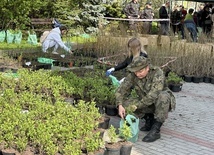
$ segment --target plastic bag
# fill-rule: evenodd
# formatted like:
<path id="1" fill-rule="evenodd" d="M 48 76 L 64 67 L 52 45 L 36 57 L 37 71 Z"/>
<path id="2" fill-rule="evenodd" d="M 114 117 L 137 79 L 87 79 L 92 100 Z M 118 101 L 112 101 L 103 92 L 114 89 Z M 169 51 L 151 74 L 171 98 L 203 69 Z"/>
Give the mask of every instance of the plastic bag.
<path id="1" fill-rule="evenodd" d="M 53 63 L 55 60 L 48 58 L 39 57 L 37 60 L 38 60 L 38 62 L 47 64 L 51 64 L 53 68 Z"/>
<path id="2" fill-rule="evenodd" d="M 131 137 L 127 140 L 134 143 L 138 140 L 139 130 L 139 118 L 136 118 L 135 116 L 128 114 L 125 118 L 125 120 L 121 119 L 120 122 L 120 128 L 121 128 L 123 127 L 123 123 L 125 122 L 126 119 L 126 122 L 130 125 L 132 136 L 133 137 Z"/>
<path id="3" fill-rule="evenodd" d="M 6 37 L 7 43 L 13 43 L 14 39 L 14 34 L 9 31 L 11 30 L 7 30 L 6 32 L 7 36 Z"/>
<path id="4" fill-rule="evenodd" d="M 0 31 L 0 42 L 4 42 L 5 40 L 6 35 L 5 31 Z"/>
<path id="5" fill-rule="evenodd" d="M 113 86 L 117 87 L 115 88 L 119 87 L 120 83 L 118 79 L 117 81 L 117 78 L 115 76 L 111 75 L 109 75 L 110 80 L 111 79 Z"/>
<path id="6" fill-rule="evenodd" d="M 123 78 L 119 81 L 115 76 L 111 75 L 109 75 L 110 80 L 111 78 L 112 83 L 115 88 L 114 91 L 116 91 L 116 90 L 124 80 L 125 78 L 126 77 Z"/>
<path id="7" fill-rule="evenodd" d="M 34 31 L 31 35 L 29 31 L 28 30 L 28 37 L 27 42 L 32 45 L 37 45 L 38 43 L 36 34 Z"/>
<path id="8" fill-rule="evenodd" d="M 17 32 L 19 33 L 15 33 L 14 36 L 14 43 L 20 44 L 22 39 L 22 32 L 20 31 Z"/>

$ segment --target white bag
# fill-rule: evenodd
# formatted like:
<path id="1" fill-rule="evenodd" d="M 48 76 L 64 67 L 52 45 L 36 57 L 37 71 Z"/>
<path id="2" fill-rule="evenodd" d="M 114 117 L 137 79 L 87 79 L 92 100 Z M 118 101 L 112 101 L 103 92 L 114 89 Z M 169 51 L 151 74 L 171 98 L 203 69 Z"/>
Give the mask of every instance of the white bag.
<path id="1" fill-rule="evenodd" d="M 40 43 L 42 44 L 47 37 L 49 35 L 50 31 L 44 31 L 41 37 L 40 38 Z"/>

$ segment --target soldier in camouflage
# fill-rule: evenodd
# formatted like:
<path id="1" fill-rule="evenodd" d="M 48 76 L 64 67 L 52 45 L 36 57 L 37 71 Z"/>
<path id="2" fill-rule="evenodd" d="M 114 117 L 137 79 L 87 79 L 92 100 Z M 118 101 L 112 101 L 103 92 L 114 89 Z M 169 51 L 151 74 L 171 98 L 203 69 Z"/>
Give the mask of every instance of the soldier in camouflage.
<path id="1" fill-rule="evenodd" d="M 136 57 L 133 61 L 127 68 L 130 72 L 117 90 L 116 93 L 116 102 L 118 109 L 119 114 L 123 119 L 126 114 L 126 108 L 132 106 L 136 107 L 134 113 L 140 117 L 140 118 L 146 114 L 149 116 L 154 117 L 154 120 L 146 123 L 143 131 L 150 131 L 141 141 L 148 142 L 152 142 L 160 138 L 160 129 L 168 115 L 168 112 L 175 109 L 175 97 L 165 84 L 165 77 L 163 72 L 160 68 L 151 65 L 148 58 L 140 57 Z M 137 97 L 134 98 L 130 95 L 133 89 L 136 91 Z"/>
<path id="2" fill-rule="evenodd" d="M 132 19 L 136 19 L 140 17 L 139 13 L 140 11 L 140 6 L 138 2 L 138 0 L 133 0 L 127 4 L 124 9 L 124 12 L 127 17 L 127 18 Z M 129 26 L 131 29 L 135 29 L 135 22 L 133 21 L 129 21 Z"/>
<path id="3" fill-rule="evenodd" d="M 142 19 L 153 19 L 154 15 L 153 9 L 152 8 L 152 4 L 151 2 L 147 2 L 144 9 L 141 14 L 140 17 Z M 152 26 L 152 21 L 146 21 L 144 22 L 143 23 L 143 33 L 147 34 L 151 34 Z"/>

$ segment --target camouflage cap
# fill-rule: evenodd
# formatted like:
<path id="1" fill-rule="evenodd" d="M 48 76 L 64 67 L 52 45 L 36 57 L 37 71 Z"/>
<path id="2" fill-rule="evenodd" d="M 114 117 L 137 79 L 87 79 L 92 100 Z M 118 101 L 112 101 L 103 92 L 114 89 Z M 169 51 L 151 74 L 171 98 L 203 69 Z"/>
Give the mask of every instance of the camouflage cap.
<path id="1" fill-rule="evenodd" d="M 140 70 L 146 67 L 150 64 L 149 59 L 142 56 L 140 56 L 135 58 L 134 58 L 132 63 L 131 64 L 127 66 L 127 69 L 131 72 L 135 72 Z"/>

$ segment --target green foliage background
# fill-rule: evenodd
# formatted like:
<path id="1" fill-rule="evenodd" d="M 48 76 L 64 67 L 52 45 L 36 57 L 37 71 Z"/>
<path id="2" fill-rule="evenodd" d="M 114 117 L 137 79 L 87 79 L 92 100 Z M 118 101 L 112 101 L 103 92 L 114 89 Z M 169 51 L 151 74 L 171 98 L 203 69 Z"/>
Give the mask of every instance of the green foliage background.
<path id="1" fill-rule="evenodd" d="M 121 18 L 125 17 L 123 13 L 123 9 L 125 5 L 130 1 L 128 0 L 113 0 L 115 1 L 109 0 L 45 0 L 47 1 L 41 0 L 1 0 L 0 5 L 0 29 L 19 29 L 23 30 L 27 29 L 31 29 L 30 22 L 30 18 L 56 18 L 60 20 L 60 22 L 66 25 L 70 28 L 79 29 L 85 32 L 86 31 L 90 33 L 96 32 L 96 28 L 98 28 L 99 24 L 99 18 L 105 16 L 112 17 Z M 152 1 L 154 7 L 159 7 L 161 3 L 161 0 Z M 147 0 L 139 0 L 142 9 Z M 107 24 L 106 20 L 103 24 Z"/>

